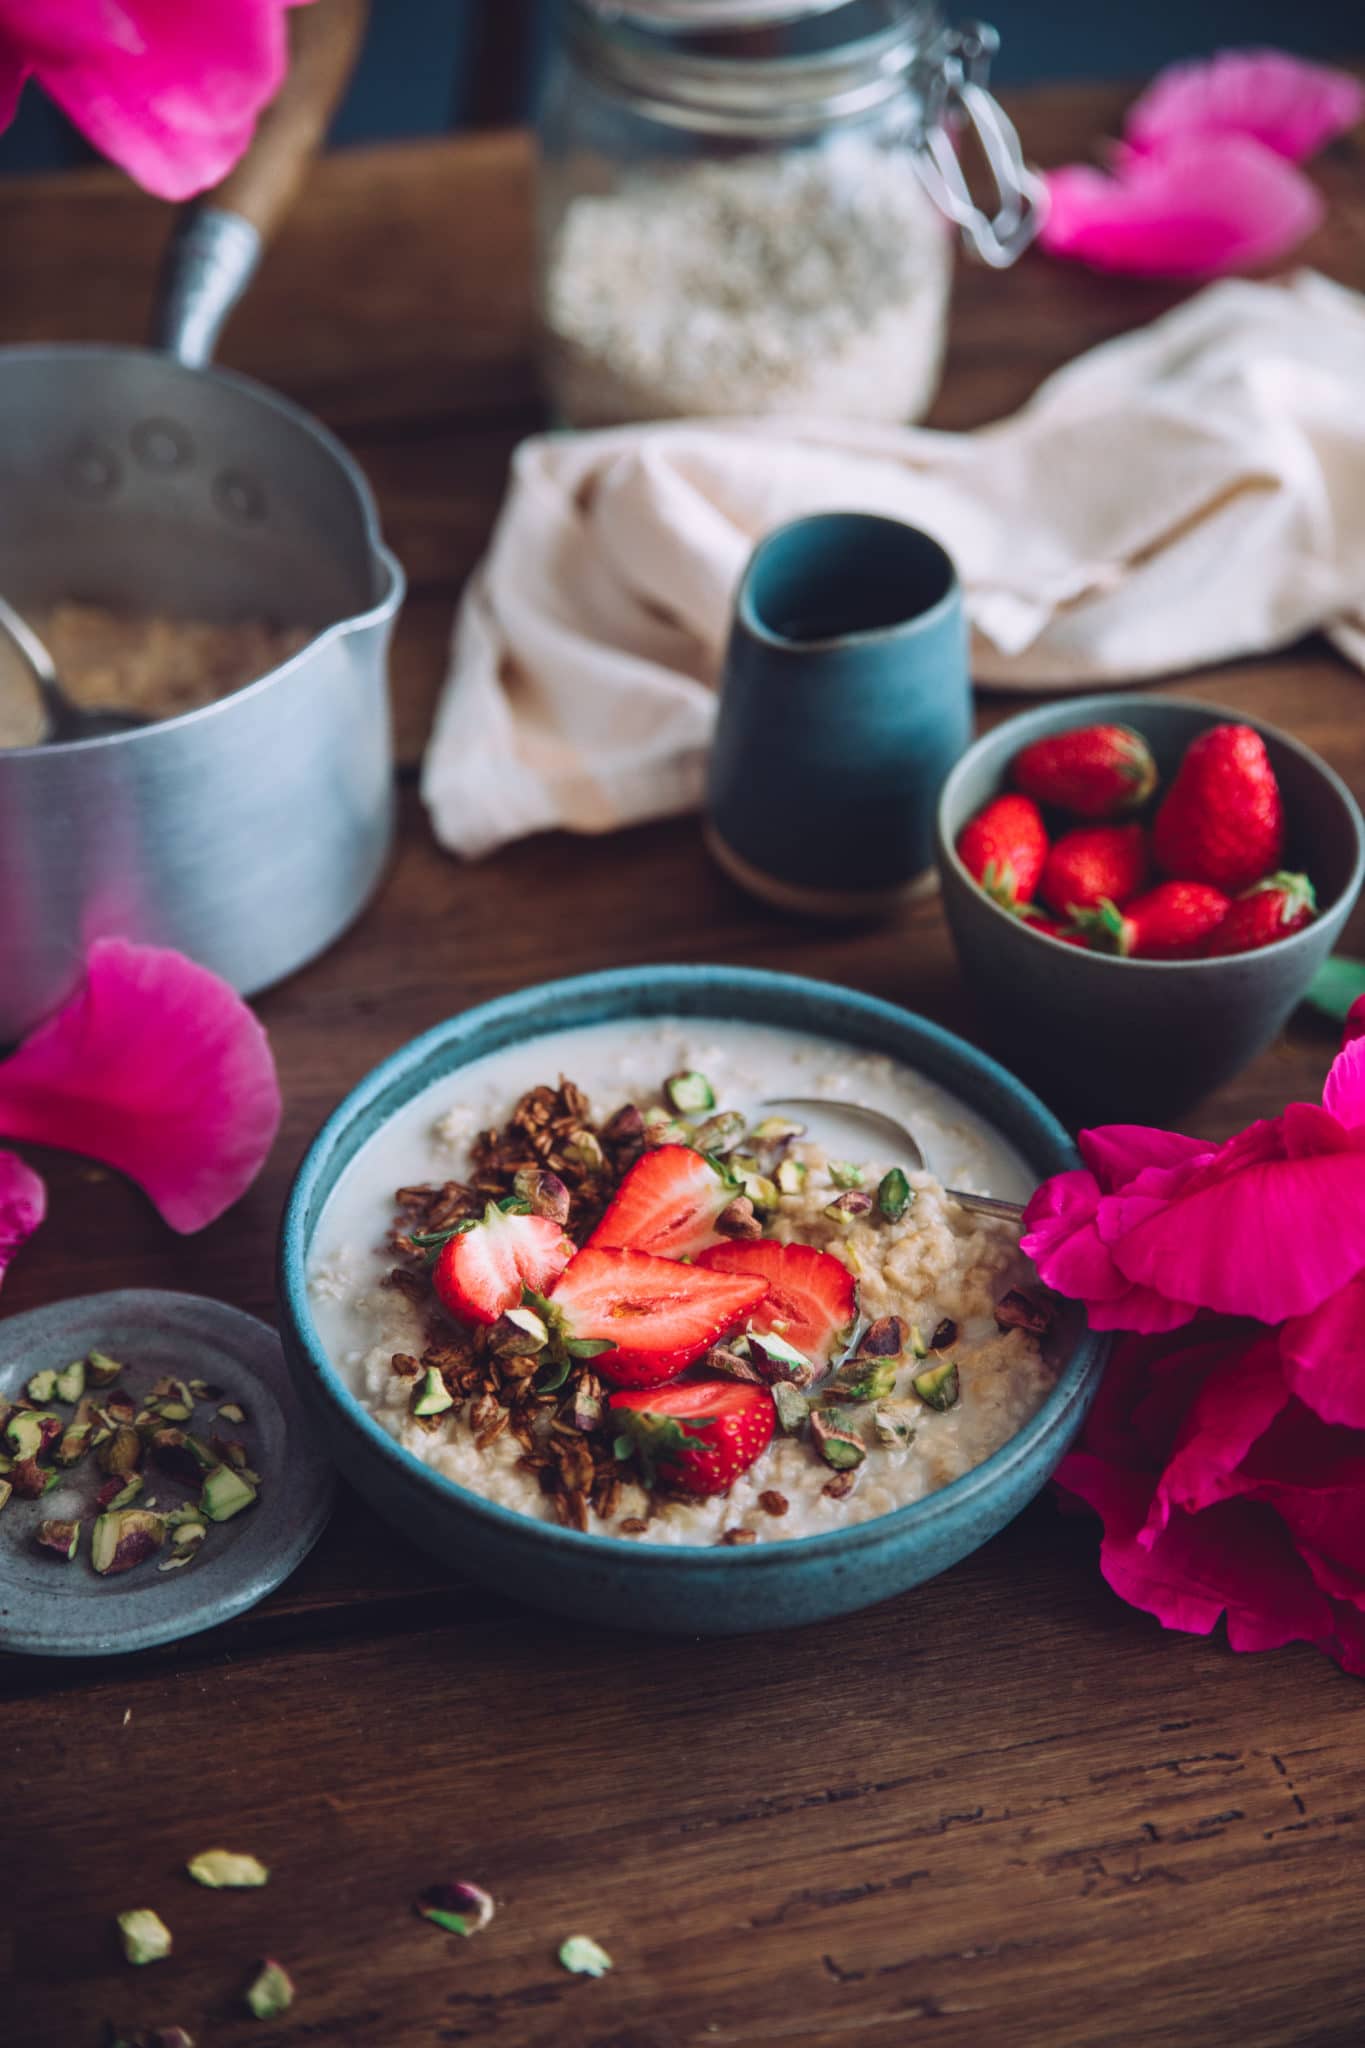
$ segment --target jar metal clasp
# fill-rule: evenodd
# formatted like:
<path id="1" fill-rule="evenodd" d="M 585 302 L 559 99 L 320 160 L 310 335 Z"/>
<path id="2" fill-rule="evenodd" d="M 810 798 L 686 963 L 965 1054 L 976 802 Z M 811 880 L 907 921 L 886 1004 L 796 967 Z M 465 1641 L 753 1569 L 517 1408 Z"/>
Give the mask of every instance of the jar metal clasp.
<path id="1" fill-rule="evenodd" d="M 1035 237 L 1047 213 L 1048 193 L 1044 180 L 1027 165 L 1016 129 L 985 83 L 999 42 L 997 32 L 984 22 L 968 21 L 945 31 L 936 43 L 924 87 L 923 127 L 912 149 L 912 162 L 923 185 L 942 213 L 958 227 L 965 242 L 981 260 L 994 269 L 1009 268 Z M 978 205 L 968 185 L 952 138 L 965 125 L 972 127 L 980 141 L 996 191 L 997 209 L 991 214 Z"/>

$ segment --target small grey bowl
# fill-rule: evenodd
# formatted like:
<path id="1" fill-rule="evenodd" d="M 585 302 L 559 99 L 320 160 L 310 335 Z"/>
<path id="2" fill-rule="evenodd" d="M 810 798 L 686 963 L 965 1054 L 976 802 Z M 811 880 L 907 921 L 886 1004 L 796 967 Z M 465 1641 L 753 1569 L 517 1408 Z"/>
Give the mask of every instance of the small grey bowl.
<path id="1" fill-rule="evenodd" d="M 938 808 L 937 845 L 944 904 L 963 969 L 996 1050 L 1057 1108 L 1077 1118 L 1151 1120 L 1183 1108 L 1242 1069 L 1278 1034 L 1340 934 L 1365 878 L 1365 823 L 1346 785 L 1319 757 L 1285 733 L 1234 709 L 1150 693 L 1107 693 L 1057 702 L 1011 718 L 977 741 L 949 775 Z M 1263 950 L 1224 958 L 1174 962 L 1121 959 L 1082 950 L 1032 930 L 993 902 L 971 878 L 954 849 L 967 820 L 1006 786 L 1009 762 L 1021 748 L 1044 736 L 1103 721 L 1129 724 L 1149 740 L 1165 791 L 1189 742 L 1215 724 L 1250 724 L 1264 740 L 1283 794 L 1287 826 L 1285 868 L 1308 872 L 1317 890 L 1319 916 L 1306 928 Z"/>

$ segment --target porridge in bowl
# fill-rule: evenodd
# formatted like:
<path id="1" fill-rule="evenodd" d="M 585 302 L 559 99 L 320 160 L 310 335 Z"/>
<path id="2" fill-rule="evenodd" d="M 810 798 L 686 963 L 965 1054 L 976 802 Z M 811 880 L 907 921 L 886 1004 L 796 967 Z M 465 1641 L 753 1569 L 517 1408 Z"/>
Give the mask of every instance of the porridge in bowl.
<path id="1" fill-rule="evenodd" d="M 1022 1159 L 948 1093 L 885 1056 L 776 1028 L 703 1019 L 660 1019 L 558 1032 L 476 1060 L 418 1095 L 361 1149 L 338 1183 L 319 1224 L 309 1282 L 313 1317 L 326 1349 L 356 1396 L 413 1457 L 484 1498 L 543 1520 L 647 1543 L 747 1545 L 833 1531 L 918 1500 L 983 1462 L 1039 1410 L 1056 1376 L 1043 1351 L 1051 1310 L 1009 1223 L 970 1213 L 945 1194 L 944 1183 L 1022 1200 L 1032 1184 Z M 902 1172 L 880 1132 L 843 1103 L 881 1111 L 912 1129 L 935 1172 Z M 823 1098 L 819 1112 L 777 1113 L 764 1105 L 788 1096 Z"/>

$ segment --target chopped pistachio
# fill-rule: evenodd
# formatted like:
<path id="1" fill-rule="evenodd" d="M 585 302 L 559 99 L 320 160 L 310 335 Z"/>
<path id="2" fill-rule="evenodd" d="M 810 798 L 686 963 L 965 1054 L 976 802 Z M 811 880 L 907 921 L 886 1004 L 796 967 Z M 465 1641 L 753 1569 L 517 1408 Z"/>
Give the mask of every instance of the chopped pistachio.
<path id="1" fill-rule="evenodd" d="M 435 1416 L 450 1410 L 454 1404 L 453 1398 L 440 1373 L 435 1367 L 428 1367 L 414 1388 L 410 1403 L 411 1413 L 415 1416 Z"/>
<path id="2" fill-rule="evenodd" d="M 893 1167 L 883 1177 L 879 1184 L 877 1192 L 877 1202 L 883 1216 L 893 1222 L 900 1221 L 914 1200 L 914 1193 L 904 1172 L 898 1167 Z"/>
<path id="3" fill-rule="evenodd" d="M 912 1384 L 915 1392 L 926 1406 L 938 1411 L 946 1411 L 955 1405 L 959 1397 L 959 1372 L 954 1360 L 946 1360 L 915 1375 Z"/>
<path id="4" fill-rule="evenodd" d="M 527 1204 L 532 1214 L 545 1216 L 562 1225 L 568 1221 L 571 1207 L 570 1190 L 559 1176 L 547 1170 L 531 1167 L 518 1169 L 514 1177 L 514 1193 Z"/>
<path id="5" fill-rule="evenodd" d="M 584 1935 L 575 1935 L 568 1938 L 559 1946 L 558 1959 L 562 1967 L 568 1972 L 601 1978 L 613 1967 L 611 1956 L 594 1940 Z"/>
<path id="6" fill-rule="evenodd" d="M 41 1407 L 52 1401 L 56 1393 L 58 1374 L 55 1369 L 44 1369 L 34 1373 L 27 1382 L 26 1391 L 29 1399 Z"/>
<path id="7" fill-rule="evenodd" d="M 760 1333 L 750 1331 L 748 1335 L 747 1346 L 748 1352 L 764 1380 L 771 1385 L 781 1380 L 802 1387 L 810 1386 L 815 1377 L 815 1367 L 805 1355 L 775 1331 Z"/>
<path id="8" fill-rule="evenodd" d="M 849 1428 L 839 1426 L 838 1411 L 824 1414 L 816 1410 L 810 1417 L 811 1437 L 821 1457 L 828 1465 L 837 1470 L 847 1470 L 861 1464 L 867 1456 L 866 1448 L 859 1437 Z"/>
<path id="9" fill-rule="evenodd" d="M 763 1377 L 748 1355 L 729 1345 L 717 1345 L 705 1356 L 704 1365 L 706 1370 L 728 1378 L 750 1383 L 763 1384 Z"/>
<path id="10" fill-rule="evenodd" d="M 994 1314 L 999 1330 L 1021 1329 L 1035 1336 L 1043 1336 L 1049 1331 L 1052 1321 L 1052 1311 L 1020 1290 L 1011 1289 L 996 1303 Z"/>
<path id="11" fill-rule="evenodd" d="M 905 1347 L 905 1330 L 901 1319 L 893 1314 L 876 1318 L 868 1327 L 857 1345 L 859 1355 L 865 1357 L 898 1357 Z"/>
<path id="12" fill-rule="evenodd" d="M 254 1504 L 258 1497 L 256 1487 L 244 1475 L 225 1466 L 219 1466 L 205 1477 L 200 1499 L 200 1505 L 205 1515 L 214 1522 L 224 1522 Z"/>
<path id="13" fill-rule="evenodd" d="M 639 1142 L 643 1131 L 644 1119 L 637 1105 L 633 1103 L 625 1103 L 613 1114 L 601 1129 L 601 1136 L 607 1144 L 618 1147 Z"/>
<path id="14" fill-rule="evenodd" d="M 543 1318 L 533 1309 L 524 1306 L 507 1310 L 491 1331 L 490 1341 L 495 1351 L 504 1356 L 530 1356 L 542 1351 L 549 1342 L 549 1330 Z"/>
<path id="15" fill-rule="evenodd" d="M 60 1419 L 49 1411 L 24 1409 L 14 1411 L 5 1425 L 4 1436 L 7 1447 L 17 1460 L 35 1459 L 54 1441 L 60 1437 L 62 1430 Z"/>
<path id="16" fill-rule="evenodd" d="M 605 1156 L 601 1143 L 594 1132 L 585 1128 L 577 1131 L 564 1142 L 563 1151 L 566 1158 L 576 1164 L 585 1173 L 594 1174 L 602 1171 L 606 1164 Z"/>
<path id="17" fill-rule="evenodd" d="M 10 1481 L 14 1495 L 22 1499 L 37 1499 L 60 1482 L 61 1475 L 59 1471 L 41 1465 L 35 1457 L 16 1460 L 12 1468 Z"/>
<path id="18" fill-rule="evenodd" d="M 757 1239 L 763 1236 L 763 1227 L 755 1211 L 752 1200 L 746 1195 L 737 1197 L 721 1211 L 715 1222 L 716 1231 L 727 1237 L 737 1239 Z"/>
<path id="19" fill-rule="evenodd" d="M 958 1325 L 952 1318 L 944 1317 L 936 1326 L 929 1340 L 929 1350 L 936 1352 L 950 1348 L 958 1339 Z"/>
<path id="20" fill-rule="evenodd" d="M 572 1419 L 574 1427 L 586 1434 L 600 1426 L 604 1410 L 602 1396 L 585 1388 L 581 1380 L 574 1391 L 572 1407 Z"/>
<path id="21" fill-rule="evenodd" d="M 34 1534 L 35 1547 L 45 1550 L 68 1562 L 75 1558 L 79 1545 L 81 1526 L 80 1521 L 52 1518 L 40 1521 Z"/>
<path id="22" fill-rule="evenodd" d="M 641 1138 L 645 1149 L 658 1149 L 667 1145 L 691 1146 L 693 1133 L 689 1124 L 676 1120 L 665 1118 L 659 1121 L 647 1122 Z"/>
<path id="23" fill-rule="evenodd" d="M 733 1151 L 745 1135 L 746 1120 L 739 1112 L 716 1112 L 696 1128 L 693 1141 L 697 1149 L 714 1155 L 723 1156 Z"/>
<path id="24" fill-rule="evenodd" d="M 895 1359 L 862 1356 L 848 1362 L 835 1376 L 829 1388 L 830 1396 L 857 1402 L 874 1402 L 885 1398 L 894 1390 L 897 1368 Z"/>
<path id="25" fill-rule="evenodd" d="M 251 2013 L 258 2018 L 273 2018 L 287 2011 L 294 2001 L 295 1989 L 290 1976 L 277 1961 L 267 1958 L 262 1963 L 257 1974 L 245 1992 L 245 2002 Z"/>
<path id="26" fill-rule="evenodd" d="M 495 1905 L 490 1895 L 480 1887 L 463 1881 L 435 1884 L 421 1894 L 415 1903 L 416 1913 L 447 1931 L 470 1937 L 485 1928 L 494 1917 Z"/>
<path id="27" fill-rule="evenodd" d="M 86 1389 L 87 1375 L 86 1361 L 82 1358 L 74 1361 L 56 1375 L 56 1394 L 58 1399 L 65 1403 L 74 1404 L 80 1400 Z"/>
<path id="28" fill-rule="evenodd" d="M 102 1576 L 115 1575 L 131 1569 L 143 1562 L 161 1548 L 165 1538 L 165 1525 L 161 1516 L 144 1509 L 125 1509 L 118 1512 L 104 1512 L 94 1523 L 91 1546 L 91 1562 L 96 1573 Z"/>
<path id="29" fill-rule="evenodd" d="M 684 1117 L 713 1111 L 716 1106 L 716 1096 L 706 1075 L 690 1070 L 673 1074 L 664 1082 L 664 1093 L 673 1110 Z"/>
<path id="30" fill-rule="evenodd" d="M 208 1526 L 204 1521 L 180 1523 L 171 1530 L 171 1554 L 159 1564 L 158 1571 L 165 1572 L 181 1569 L 190 1563 L 207 1538 Z"/>
<path id="31" fill-rule="evenodd" d="M 831 1182 L 837 1189 L 848 1190 L 860 1188 L 863 1184 L 864 1176 L 862 1168 L 850 1161 L 830 1159 L 827 1163 L 827 1171 Z"/>
<path id="32" fill-rule="evenodd" d="M 185 1526 L 199 1526 L 207 1530 L 207 1523 L 201 1509 L 195 1504 L 186 1503 L 169 1511 L 164 1518 L 168 1530 L 173 1532 Z"/>
<path id="33" fill-rule="evenodd" d="M 11 1455 L 6 1452 L 0 1452 L 0 1476 L 6 1475 L 12 1470 L 14 1461 Z"/>
<path id="34" fill-rule="evenodd" d="M 769 1212 L 777 1208 L 781 1199 L 775 1182 L 769 1177 L 758 1172 L 745 1170 L 740 1174 L 743 1193 L 758 1211 Z"/>
<path id="35" fill-rule="evenodd" d="M 868 1214 L 873 1206 L 872 1197 L 862 1190 L 852 1189 L 840 1194 L 824 1207 L 825 1216 L 846 1227 L 859 1218 Z"/>
<path id="36" fill-rule="evenodd" d="M 642 1128 L 647 1129 L 652 1126 L 667 1123 L 672 1120 L 672 1112 L 667 1106 L 660 1104 L 650 1106 L 643 1114 Z"/>
<path id="37" fill-rule="evenodd" d="M 123 1371 L 123 1364 L 100 1352 L 91 1352 L 86 1360 L 87 1378 L 91 1385 L 100 1388 L 110 1387 Z"/>
<path id="38" fill-rule="evenodd" d="M 10 1478 L 0 1479 L 0 1511 L 4 1508 L 12 1496 L 14 1490 Z"/>
<path id="39" fill-rule="evenodd" d="M 152 1909 L 134 1909 L 118 1914 L 117 1919 L 125 1955 L 130 1964 L 144 1965 L 169 1956 L 172 1949 L 172 1934 L 158 1915 Z"/>
<path id="40" fill-rule="evenodd" d="M 101 1445 L 96 1455 L 100 1469 L 109 1476 L 130 1474 L 140 1464 L 143 1453 L 143 1441 L 137 1430 L 128 1423 L 120 1423 L 109 1440 Z"/>
<path id="41" fill-rule="evenodd" d="M 798 1195 L 803 1192 L 809 1170 L 803 1161 L 792 1158 L 784 1158 L 778 1164 L 775 1170 L 774 1178 L 780 1194 Z"/>
<path id="42" fill-rule="evenodd" d="M 807 1127 L 802 1123 L 779 1116 L 772 1116 L 764 1119 L 754 1126 L 750 1135 L 753 1140 L 763 1145 L 785 1144 L 794 1138 L 804 1135 Z"/>
<path id="43" fill-rule="evenodd" d="M 826 1481 L 822 1488 L 823 1495 L 829 1498 L 839 1500 L 846 1498 L 852 1492 L 858 1476 L 856 1467 L 837 1472 Z"/>
<path id="44" fill-rule="evenodd" d="M 193 1406 L 174 1399 L 167 1399 L 158 1404 L 157 1411 L 163 1420 L 172 1423 L 188 1422 L 193 1416 Z"/>
<path id="45" fill-rule="evenodd" d="M 147 1447 L 159 1470 L 187 1486 L 194 1486 L 200 1480 L 201 1468 L 194 1452 L 190 1449 L 189 1438 L 184 1430 L 171 1423 L 156 1428 L 148 1437 Z"/>
<path id="46" fill-rule="evenodd" d="M 811 1406 L 810 1399 L 788 1382 L 777 1382 L 770 1389 L 776 1411 L 779 1426 L 783 1433 L 789 1435 L 798 1435 L 810 1414 Z"/>
<path id="47" fill-rule="evenodd" d="M 78 1401 L 75 1414 L 58 1442 L 54 1455 L 56 1464 L 65 1468 L 76 1464 L 90 1449 L 95 1427 L 92 1397 L 83 1394 Z"/>
<path id="48" fill-rule="evenodd" d="M 913 1402 L 883 1402 L 874 1413 L 874 1425 L 879 1442 L 891 1447 L 905 1448 L 915 1439 L 918 1410 Z"/>
<path id="49" fill-rule="evenodd" d="M 212 1848 L 193 1857 L 186 1866 L 189 1875 L 199 1884 L 210 1889 L 259 1887 L 266 1884 L 270 1874 L 268 1868 L 252 1854 Z"/>
<path id="50" fill-rule="evenodd" d="M 928 1348 L 919 1325 L 912 1325 L 910 1332 L 910 1349 L 912 1357 L 921 1361 L 929 1355 Z"/>

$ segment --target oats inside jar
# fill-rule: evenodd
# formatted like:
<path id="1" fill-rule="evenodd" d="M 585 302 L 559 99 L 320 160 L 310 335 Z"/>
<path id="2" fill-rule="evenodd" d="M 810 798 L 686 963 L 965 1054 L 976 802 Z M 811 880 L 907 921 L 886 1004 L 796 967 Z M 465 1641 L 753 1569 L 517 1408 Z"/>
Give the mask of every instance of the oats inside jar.
<path id="1" fill-rule="evenodd" d="M 539 1519 L 644 1543 L 744 1545 L 797 1540 L 881 1515 L 933 1492 L 991 1456 L 1038 1410 L 1056 1379 L 1047 1338 L 1052 1309 L 1009 1225 L 965 1211 L 943 1192 L 947 1185 L 1024 1200 L 1033 1176 L 999 1135 L 941 1088 L 884 1056 L 774 1027 L 693 1018 L 579 1028 L 528 1041 L 470 1064 L 417 1096 L 362 1148 L 333 1192 L 313 1241 L 311 1309 L 325 1347 L 354 1392 L 411 1455 L 484 1498 Z M 584 1322 L 579 1304 L 594 1294 L 573 1276 L 620 1253 L 605 1242 L 619 1228 L 644 1230 L 643 1251 L 676 1260 L 658 1340 L 639 1302 L 616 1303 L 606 1324 Z M 728 1319 L 720 1286 L 713 1338 L 680 1372 L 668 1369 L 698 1278 L 743 1288 L 754 1271 L 768 1278 Z M 629 1202 L 632 1170 L 664 1148 L 702 1221 L 693 1237 L 673 1235 L 677 1216 Z M 880 1110 L 913 1130 L 934 1171 L 907 1172 L 840 1102 Z M 718 1450 L 720 1412 L 763 1413 L 763 1448 L 732 1473 Z M 542 1284 L 497 1293 L 527 1246 L 550 1261 Z M 805 1126 L 764 1106 L 784 1097 L 822 1097 L 830 1106 Z M 467 1296 L 437 1292 L 437 1268 L 466 1272 Z M 702 1422 L 693 1426 L 686 1391 L 696 1383 L 712 1390 Z M 778 1276 L 797 1266 L 792 1292 Z"/>

